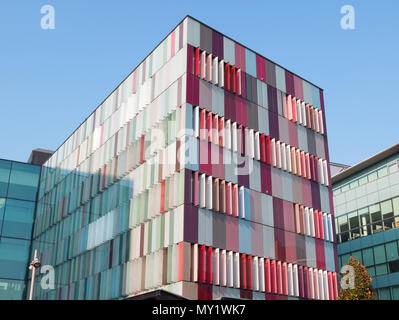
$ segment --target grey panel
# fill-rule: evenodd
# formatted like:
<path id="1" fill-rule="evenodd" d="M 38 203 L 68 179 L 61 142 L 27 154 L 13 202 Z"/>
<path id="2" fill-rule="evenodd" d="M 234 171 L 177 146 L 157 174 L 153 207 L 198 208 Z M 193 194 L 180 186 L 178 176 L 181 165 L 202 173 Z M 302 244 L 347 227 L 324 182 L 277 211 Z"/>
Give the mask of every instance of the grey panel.
<path id="1" fill-rule="evenodd" d="M 209 28 L 201 24 L 200 27 L 200 48 L 204 50 L 209 53 L 212 53 L 212 30 Z"/>
<path id="2" fill-rule="evenodd" d="M 266 75 L 267 83 L 273 86 L 274 87 L 276 87 L 276 73 L 275 64 L 267 60 L 266 61 Z"/>

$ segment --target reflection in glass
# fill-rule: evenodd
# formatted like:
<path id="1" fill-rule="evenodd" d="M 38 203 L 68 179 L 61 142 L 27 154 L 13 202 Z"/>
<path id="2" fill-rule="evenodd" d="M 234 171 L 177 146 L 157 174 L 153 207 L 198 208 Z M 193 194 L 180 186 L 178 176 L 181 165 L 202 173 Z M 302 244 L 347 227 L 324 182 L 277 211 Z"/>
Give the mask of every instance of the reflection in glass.
<path id="1" fill-rule="evenodd" d="M 378 170 L 378 177 L 380 178 L 386 176 L 388 174 L 388 170 L 386 166 L 384 166 L 384 167 Z"/>
<path id="2" fill-rule="evenodd" d="M 6 207 L 4 217 L 2 232 L 2 236 L 18 238 L 30 239 L 34 217 L 34 212 L 35 204 L 34 202 L 19 200 L 7 199 Z"/>
<path id="3" fill-rule="evenodd" d="M 12 168 L 10 178 L 10 183 L 8 193 L 8 197 L 14 198 L 34 201 L 36 198 L 36 194 L 40 171 L 40 167 L 27 164 L 19 163 L 12 163 Z"/>
<path id="4" fill-rule="evenodd" d="M 0 197 L 6 197 L 9 179 L 11 164 L 11 162 L 3 160 L 0 160 Z"/>
<path id="5" fill-rule="evenodd" d="M 376 180 L 378 176 L 377 177 L 377 173 L 375 170 L 375 172 L 368 174 L 368 181 L 370 182 Z"/>

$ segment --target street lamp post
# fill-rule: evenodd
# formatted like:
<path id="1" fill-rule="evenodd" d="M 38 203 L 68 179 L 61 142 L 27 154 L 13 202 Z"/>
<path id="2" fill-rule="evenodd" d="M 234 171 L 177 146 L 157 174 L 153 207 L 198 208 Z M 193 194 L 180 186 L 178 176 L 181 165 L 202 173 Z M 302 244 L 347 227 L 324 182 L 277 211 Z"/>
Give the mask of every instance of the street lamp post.
<path id="1" fill-rule="evenodd" d="M 34 290 L 35 278 L 36 269 L 41 267 L 41 263 L 37 256 L 37 250 L 35 250 L 34 257 L 33 261 L 31 262 L 29 266 L 29 270 L 32 270 L 31 284 L 30 291 L 29 300 L 33 300 L 33 294 Z"/>

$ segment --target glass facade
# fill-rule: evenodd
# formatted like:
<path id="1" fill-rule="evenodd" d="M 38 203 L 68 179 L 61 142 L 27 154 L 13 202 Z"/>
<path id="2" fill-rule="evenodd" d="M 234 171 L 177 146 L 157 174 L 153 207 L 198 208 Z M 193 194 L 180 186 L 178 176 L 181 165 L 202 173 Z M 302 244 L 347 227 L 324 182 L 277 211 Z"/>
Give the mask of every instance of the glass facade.
<path id="1" fill-rule="evenodd" d="M 373 280 L 372 284 L 376 291 L 377 297 L 381 299 L 398 299 L 399 271 L 399 253 L 398 249 L 399 229 L 399 169 L 398 164 L 399 154 L 395 154 L 360 171 L 353 175 L 333 184 L 333 194 L 335 214 L 335 223 L 338 246 L 339 264 L 340 268 L 353 256 L 360 260 L 366 267 Z"/>
<path id="2" fill-rule="evenodd" d="M 0 299 L 14 300 L 24 299 L 24 292 L 26 287 L 25 282 L 27 274 L 32 232 L 35 210 L 36 199 L 40 174 L 40 166 L 4 160 L 0 160 Z"/>

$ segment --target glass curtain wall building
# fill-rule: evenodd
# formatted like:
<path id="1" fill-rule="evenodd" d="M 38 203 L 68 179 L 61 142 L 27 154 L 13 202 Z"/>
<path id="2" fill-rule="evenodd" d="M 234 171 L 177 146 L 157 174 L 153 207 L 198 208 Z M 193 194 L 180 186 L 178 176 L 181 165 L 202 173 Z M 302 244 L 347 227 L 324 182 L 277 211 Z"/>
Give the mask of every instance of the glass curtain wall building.
<path id="1" fill-rule="evenodd" d="M 40 166 L 29 164 L 5 160 L 0 160 L 0 300 L 17 300 L 24 299 L 26 287 L 25 283 L 27 275 L 30 252 L 31 239 L 40 173 Z"/>
<path id="2" fill-rule="evenodd" d="M 376 291 L 378 297 L 382 299 L 399 299 L 399 253 L 398 249 L 399 239 L 399 145 L 396 145 L 338 174 L 332 178 L 333 186 L 334 203 L 336 215 L 336 229 L 338 245 L 339 264 L 341 268 L 349 260 L 350 256 L 356 257 L 366 266 L 370 276 L 374 278 L 372 284 Z"/>
<path id="3" fill-rule="evenodd" d="M 55 267 L 55 289 L 41 289 L 38 279 L 35 291 L 35 299 L 119 299 L 158 289 L 162 289 L 192 299 L 218 299 L 222 297 L 257 299 L 337 299 L 337 261 L 323 93 L 318 87 L 191 17 L 187 16 L 139 65 L 70 136 L 44 165 L 41 176 L 32 250 L 37 249 L 42 263 Z"/>

